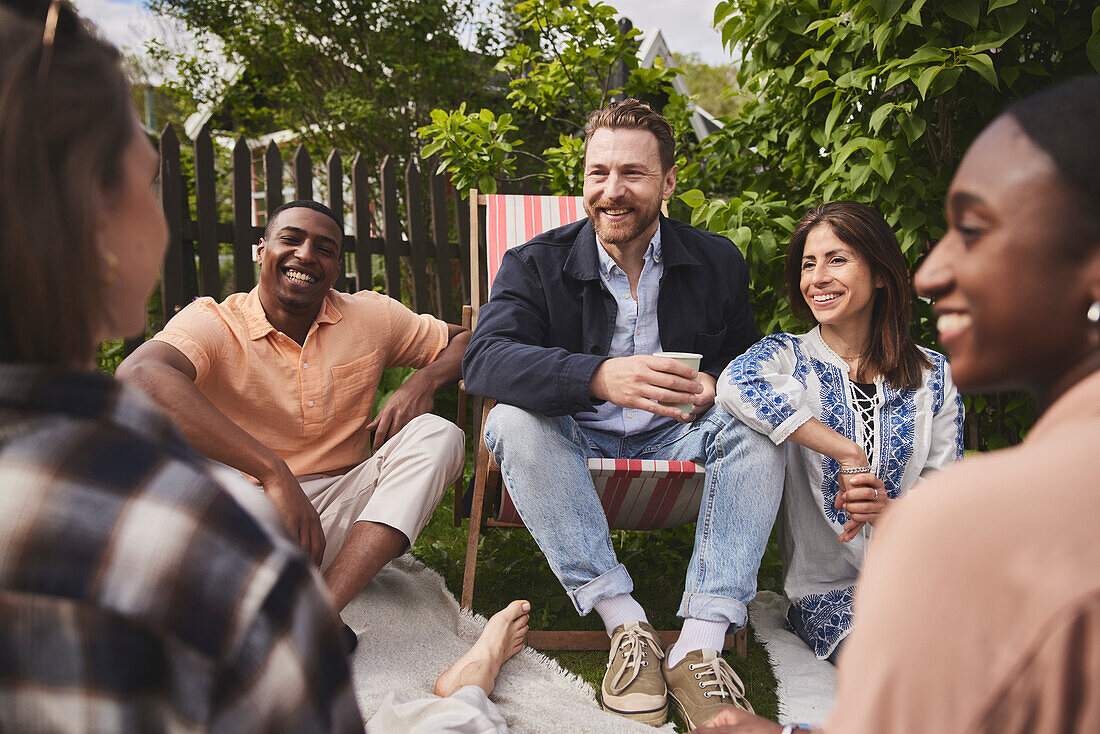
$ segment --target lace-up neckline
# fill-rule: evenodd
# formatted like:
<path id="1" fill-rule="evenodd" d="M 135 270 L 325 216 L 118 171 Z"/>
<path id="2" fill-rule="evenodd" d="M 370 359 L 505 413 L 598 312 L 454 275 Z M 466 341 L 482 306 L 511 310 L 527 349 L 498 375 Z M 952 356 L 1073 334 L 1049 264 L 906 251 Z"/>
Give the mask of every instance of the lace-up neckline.
<path id="1" fill-rule="evenodd" d="M 862 445 L 869 463 L 873 464 L 874 460 L 875 427 L 875 400 L 877 389 L 875 383 L 859 383 L 851 380 L 848 382 L 849 388 L 849 395 L 852 406 L 864 426 Z"/>

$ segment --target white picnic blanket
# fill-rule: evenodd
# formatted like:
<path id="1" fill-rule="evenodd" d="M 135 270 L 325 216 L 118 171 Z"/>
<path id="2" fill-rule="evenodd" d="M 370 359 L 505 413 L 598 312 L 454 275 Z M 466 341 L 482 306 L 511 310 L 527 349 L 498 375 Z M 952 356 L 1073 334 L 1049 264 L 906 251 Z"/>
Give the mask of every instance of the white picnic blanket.
<path id="1" fill-rule="evenodd" d="M 407 555 L 389 564 L 346 608 L 341 616 L 359 635 L 359 643 L 351 662 L 357 700 L 365 720 L 372 717 L 392 691 L 411 699 L 431 697 L 435 679 L 470 647 L 482 630 L 485 618 L 462 611 L 438 574 Z M 655 729 L 599 710 L 592 687 L 547 657 L 526 648 L 503 666 L 492 698 L 513 734 L 605 734 L 612 732 L 651 734 Z M 658 731 L 674 732 L 670 723 Z"/>
<path id="2" fill-rule="evenodd" d="M 749 606 L 749 615 L 752 627 L 758 640 L 765 645 L 777 682 L 779 721 L 783 723 L 798 722 L 820 725 L 825 723 L 835 699 L 836 672 L 834 666 L 826 661 L 818 660 L 811 649 L 798 637 L 785 629 L 785 612 L 789 602 L 783 597 L 771 591 L 761 591 Z"/>

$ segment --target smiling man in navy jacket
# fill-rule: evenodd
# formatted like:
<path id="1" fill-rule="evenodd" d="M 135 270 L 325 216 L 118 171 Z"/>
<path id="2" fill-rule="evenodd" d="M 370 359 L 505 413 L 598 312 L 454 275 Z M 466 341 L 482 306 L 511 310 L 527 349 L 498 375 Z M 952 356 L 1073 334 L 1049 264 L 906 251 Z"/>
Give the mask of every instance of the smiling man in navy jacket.
<path id="1" fill-rule="evenodd" d="M 669 694 L 693 726 L 704 724 L 723 703 L 745 705 L 739 680 L 720 655 L 728 627 L 746 624 L 746 604 L 755 596 L 757 571 L 780 499 L 760 488 L 780 484 L 759 476 L 780 463 L 765 456 L 781 449 L 714 406 L 716 378 L 727 364 L 759 338 L 748 299 L 748 273 L 742 255 L 728 239 L 661 216 L 660 205 L 674 194 L 676 175 L 673 133 L 666 119 L 637 100 L 626 100 L 591 114 L 586 131 L 584 205 L 588 219 L 547 232 L 506 253 L 464 359 L 464 376 L 470 392 L 498 400 L 485 425 L 485 440 L 501 468 L 508 492 L 580 615 L 596 610 L 612 639 L 610 661 L 600 694 L 604 708 L 657 726 L 665 721 Z M 697 531 L 679 615 L 685 619 L 682 635 L 668 654 L 632 593 L 635 583 L 613 552 L 606 519 L 586 466 L 588 457 L 691 460 L 707 467 Z M 698 372 L 672 358 L 653 356 L 658 351 L 694 352 L 703 355 Z M 656 401 L 693 404 L 690 415 Z"/>

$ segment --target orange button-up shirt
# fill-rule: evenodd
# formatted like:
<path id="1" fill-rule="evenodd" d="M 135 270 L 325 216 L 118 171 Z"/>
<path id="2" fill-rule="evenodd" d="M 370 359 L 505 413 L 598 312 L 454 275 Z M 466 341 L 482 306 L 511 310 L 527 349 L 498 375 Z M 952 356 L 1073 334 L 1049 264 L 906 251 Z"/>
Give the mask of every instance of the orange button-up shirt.
<path id="1" fill-rule="evenodd" d="M 448 343 L 448 325 L 429 315 L 417 315 L 390 297 L 366 290 L 350 295 L 330 290 L 302 346 L 269 324 L 255 289 L 248 293 L 233 294 L 220 304 L 208 297 L 198 299 L 179 312 L 154 339 L 173 345 L 191 361 L 196 371 L 196 385 L 211 402 L 231 420 L 283 459 L 295 475 L 333 471 L 361 463 L 369 454 L 367 425 L 382 370 L 392 366 L 421 367 L 432 362 Z"/>

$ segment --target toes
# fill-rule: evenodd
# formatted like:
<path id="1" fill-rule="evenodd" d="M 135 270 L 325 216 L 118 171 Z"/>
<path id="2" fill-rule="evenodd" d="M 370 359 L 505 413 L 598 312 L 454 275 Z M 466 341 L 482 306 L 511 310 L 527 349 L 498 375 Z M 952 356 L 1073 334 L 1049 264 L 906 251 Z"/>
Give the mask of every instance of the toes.
<path id="1" fill-rule="evenodd" d="M 511 602 L 506 609 L 509 611 L 509 616 L 516 618 L 529 612 L 530 610 L 530 603 L 525 600 L 516 600 Z"/>

